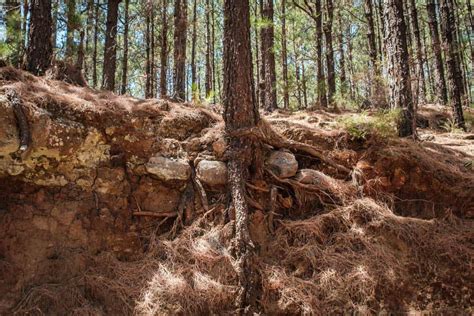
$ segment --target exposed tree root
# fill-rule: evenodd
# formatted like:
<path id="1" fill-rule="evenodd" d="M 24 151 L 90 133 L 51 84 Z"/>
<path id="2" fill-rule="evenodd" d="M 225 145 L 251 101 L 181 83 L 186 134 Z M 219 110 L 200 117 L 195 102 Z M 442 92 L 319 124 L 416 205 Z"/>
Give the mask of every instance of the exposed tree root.
<path id="1" fill-rule="evenodd" d="M 339 164 L 325 155 L 326 154 L 314 146 L 291 140 L 285 137 L 274 130 L 266 120 L 261 119 L 256 127 L 248 129 L 241 129 L 234 132 L 230 135 L 236 137 L 249 136 L 251 135 L 257 138 L 262 142 L 277 148 L 284 148 L 292 150 L 304 152 L 312 156 L 317 158 L 327 164 L 344 173 L 348 176 L 352 171 L 348 168 Z"/>
<path id="2" fill-rule="evenodd" d="M 17 122 L 19 128 L 20 136 L 20 144 L 19 148 L 17 152 L 17 156 L 22 157 L 26 154 L 31 142 L 31 135 L 28 122 L 25 114 L 23 109 L 23 105 L 21 100 L 17 92 L 13 89 L 8 89 L 6 93 L 8 101 L 10 102 L 14 112 Z"/>

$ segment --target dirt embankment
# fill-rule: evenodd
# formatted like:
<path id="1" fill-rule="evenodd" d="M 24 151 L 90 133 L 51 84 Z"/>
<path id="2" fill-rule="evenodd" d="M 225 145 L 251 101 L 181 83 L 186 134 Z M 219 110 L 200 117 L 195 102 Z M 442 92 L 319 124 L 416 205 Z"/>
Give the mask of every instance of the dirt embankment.
<path id="1" fill-rule="evenodd" d="M 232 215 L 225 187 L 225 141 L 218 109 L 158 100 L 144 101 L 34 77 L 10 68 L 1 68 L 0 75 L 0 313 L 101 314 L 232 313 L 237 281 L 229 248 L 232 232 Z M 261 181 L 246 184 L 251 208 L 251 231 L 258 255 L 254 266 L 259 275 L 258 309 L 265 313 L 329 313 L 355 311 L 371 313 L 383 311 L 405 312 L 421 310 L 468 313 L 472 305 L 472 219 L 474 208 L 474 180 L 471 153 L 435 141 L 415 142 L 399 139 L 354 141 L 344 131 L 327 128 L 327 122 L 335 118 L 329 113 L 276 114 L 266 119 L 273 128 L 289 138 L 317 146 L 324 156 L 353 171 L 350 175 L 298 151 L 281 154 L 284 163 L 270 161 L 277 148 L 266 148 L 267 166 Z M 17 118 L 5 95 L 8 89 L 14 89 L 20 96 L 32 137 L 25 153 L 17 153 L 20 142 Z"/>

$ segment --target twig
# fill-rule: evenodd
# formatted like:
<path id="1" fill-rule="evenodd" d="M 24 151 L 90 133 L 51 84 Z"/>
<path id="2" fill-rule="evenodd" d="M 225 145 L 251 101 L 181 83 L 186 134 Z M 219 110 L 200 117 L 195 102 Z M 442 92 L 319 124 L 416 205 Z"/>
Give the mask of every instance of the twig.
<path id="1" fill-rule="evenodd" d="M 158 218 L 165 217 L 174 217 L 178 216 L 178 213 L 176 212 L 159 212 L 161 213 L 144 211 L 140 211 L 138 212 L 132 212 L 133 216 L 139 216 L 156 217 L 160 217 Z"/>

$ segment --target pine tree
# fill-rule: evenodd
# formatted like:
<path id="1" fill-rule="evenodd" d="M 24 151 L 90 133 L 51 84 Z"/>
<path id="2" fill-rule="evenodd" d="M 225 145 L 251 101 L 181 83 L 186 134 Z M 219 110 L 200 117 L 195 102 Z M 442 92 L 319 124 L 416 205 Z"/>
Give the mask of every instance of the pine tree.
<path id="1" fill-rule="evenodd" d="M 106 31 L 105 36 L 104 56 L 103 77 L 102 87 L 107 90 L 112 91 L 116 90 L 115 89 L 116 55 L 117 47 L 117 43 L 116 41 L 117 33 L 118 11 L 120 0 L 108 0 L 107 11 Z"/>
<path id="2" fill-rule="evenodd" d="M 388 56 L 389 69 L 389 77 L 390 107 L 401 111 L 398 123 L 398 130 L 399 136 L 404 137 L 415 134 L 414 125 L 414 110 L 411 91 L 409 61 L 406 27 L 405 24 L 403 2 L 398 0 L 386 0 L 384 10 L 385 28 L 387 32 L 386 36 L 387 40 L 386 44 Z"/>
<path id="3" fill-rule="evenodd" d="M 31 0 L 30 9 L 30 21 L 28 47 L 26 57 L 26 69 L 31 72 L 37 75 L 42 75 L 50 66 L 52 62 L 53 54 L 52 34 L 53 30 L 51 11 L 51 0 Z"/>
<path id="4" fill-rule="evenodd" d="M 186 98 L 186 83 L 185 79 L 186 73 L 186 63 L 187 19 L 187 5 L 186 0 L 175 0 L 174 23 L 174 75 L 173 82 L 174 80 L 175 98 L 178 100 L 184 101 Z"/>

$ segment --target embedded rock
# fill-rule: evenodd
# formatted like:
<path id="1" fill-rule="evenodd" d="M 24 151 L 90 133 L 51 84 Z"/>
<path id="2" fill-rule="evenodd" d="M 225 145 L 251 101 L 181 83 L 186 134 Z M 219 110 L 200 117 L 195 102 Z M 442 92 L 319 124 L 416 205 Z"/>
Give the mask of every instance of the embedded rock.
<path id="1" fill-rule="evenodd" d="M 197 177 L 204 183 L 210 186 L 216 186 L 225 185 L 227 182 L 227 167 L 225 163 L 220 161 L 203 160 L 198 163 L 197 168 Z"/>
<path id="2" fill-rule="evenodd" d="M 303 184 L 308 184 L 315 185 L 319 186 L 323 188 L 327 188 L 332 187 L 332 185 L 331 178 L 319 171 L 311 169 L 303 169 L 299 170 L 295 177 L 295 179 L 299 182 Z"/>
<path id="3" fill-rule="evenodd" d="M 160 180 L 167 181 L 187 181 L 190 177 L 191 173 L 191 169 L 189 165 L 186 161 L 182 160 L 174 160 L 170 158 L 166 158 L 161 156 L 154 156 L 149 159 L 145 166 L 148 173 L 157 176 Z"/>
<path id="4" fill-rule="evenodd" d="M 288 178 L 293 176 L 297 173 L 298 169 L 298 163 L 295 157 L 292 153 L 284 151 L 274 151 L 267 160 L 266 164 L 278 177 L 283 178 Z"/>

